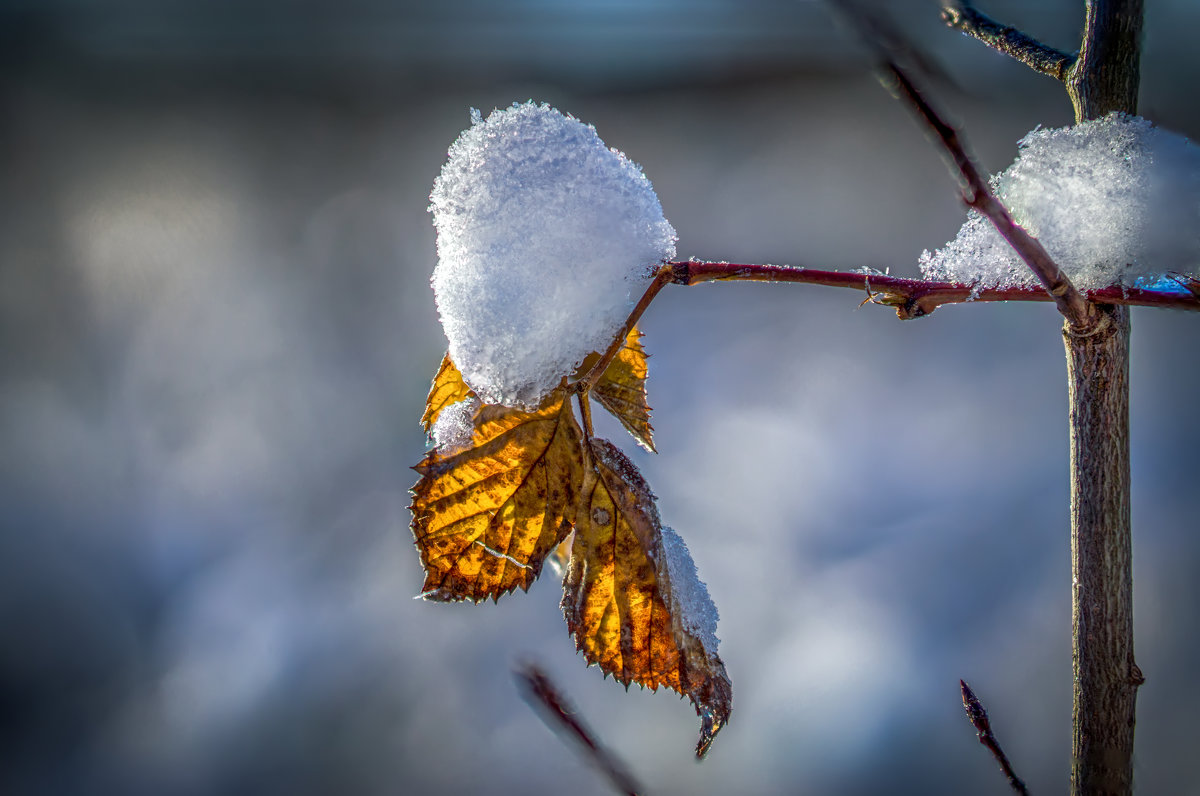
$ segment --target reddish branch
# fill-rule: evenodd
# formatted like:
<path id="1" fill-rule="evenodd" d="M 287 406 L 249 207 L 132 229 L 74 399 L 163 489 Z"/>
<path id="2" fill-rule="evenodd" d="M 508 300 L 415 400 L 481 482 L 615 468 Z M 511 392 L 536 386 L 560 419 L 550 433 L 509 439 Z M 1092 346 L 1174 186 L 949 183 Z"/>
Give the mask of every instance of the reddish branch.
<path id="1" fill-rule="evenodd" d="M 1017 776 L 1002 749 L 999 745 L 991 729 L 987 713 L 982 704 L 964 680 L 960 680 L 962 699 L 969 721 L 976 730 L 980 743 L 988 748 L 1000 765 L 1010 784 L 1016 792 L 1028 796 L 1028 791 L 1023 781 Z"/>
<path id="2" fill-rule="evenodd" d="M 1056 300 L 1043 288 L 1038 286 L 979 289 L 960 283 L 927 281 L 879 274 L 819 270 L 786 266 L 708 262 L 691 260 L 669 263 L 672 283 L 690 285 L 712 281 L 748 281 L 804 283 L 865 291 L 872 303 L 894 306 L 901 320 L 925 316 L 943 304 L 970 302 L 1024 301 L 1047 302 Z M 1191 293 L 1131 288 L 1116 286 L 1088 292 L 1085 298 L 1098 303 L 1161 307 L 1200 311 L 1200 296 Z"/>

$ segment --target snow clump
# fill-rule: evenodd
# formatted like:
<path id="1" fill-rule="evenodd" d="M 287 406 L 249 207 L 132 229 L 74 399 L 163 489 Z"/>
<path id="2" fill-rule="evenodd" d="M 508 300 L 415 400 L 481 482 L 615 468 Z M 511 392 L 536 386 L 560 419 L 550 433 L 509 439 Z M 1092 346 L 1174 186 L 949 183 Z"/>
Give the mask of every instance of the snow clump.
<path id="1" fill-rule="evenodd" d="M 470 447 L 474 428 L 474 417 L 480 406 L 478 398 L 473 397 L 450 405 L 442 410 L 430 431 L 435 447 L 442 456 L 450 456 Z"/>
<path id="2" fill-rule="evenodd" d="M 1035 129 L 1019 142 L 1020 152 L 1014 164 L 991 180 L 993 189 L 1017 222 L 1036 237 L 1079 289 L 1090 290 L 1113 285 L 1134 285 L 1140 278 L 1151 282 L 1166 271 L 1195 272 L 1200 265 L 1200 149 L 1182 136 L 1157 128 L 1145 119 L 1116 113 L 1062 129 Z M 966 283 L 985 288 L 1038 284 L 1036 277 L 985 217 L 972 210 L 956 238 L 936 252 L 924 251 L 919 262 L 925 279 Z"/>
<path id="3" fill-rule="evenodd" d="M 675 257 L 676 232 L 666 220 L 649 180 L 624 154 L 605 145 L 593 128 L 544 104 L 529 102 L 494 111 L 485 119 L 473 109 L 471 126 L 453 143 L 430 197 L 439 255 L 432 282 L 451 357 L 467 383 L 485 403 L 532 408 L 591 352 L 604 350 L 614 338 L 659 265 Z"/>
<path id="4" fill-rule="evenodd" d="M 672 614 L 677 617 L 684 628 L 699 641 L 709 654 L 716 654 L 720 642 L 715 633 L 719 617 L 718 611 L 710 596 L 705 583 L 699 579 L 696 566 L 683 539 L 670 526 L 662 526 L 662 549 L 671 586 Z"/>

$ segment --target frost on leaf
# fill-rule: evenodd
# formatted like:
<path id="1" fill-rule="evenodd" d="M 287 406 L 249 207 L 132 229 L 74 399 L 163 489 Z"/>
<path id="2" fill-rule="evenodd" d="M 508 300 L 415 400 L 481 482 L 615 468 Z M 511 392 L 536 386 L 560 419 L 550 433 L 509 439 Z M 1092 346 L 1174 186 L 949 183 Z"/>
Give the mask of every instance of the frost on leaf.
<path id="1" fill-rule="evenodd" d="M 675 257 L 675 231 L 666 220 L 651 184 L 637 165 L 604 144 L 593 128 L 544 104 L 524 103 L 476 119 L 453 144 L 429 199 L 437 236 L 438 262 L 432 278 L 439 314 L 449 342 L 450 355 L 470 387 L 487 403 L 534 408 L 589 352 L 606 350 L 660 264 Z"/>
<path id="2" fill-rule="evenodd" d="M 630 330 L 622 347 L 592 391 L 592 396 L 618 419 L 639 445 L 651 452 L 655 451 L 649 419 L 650 408 L 646 398 L 647 356 L 640 340 L 643 334 L 635 328 Z"/>
<path id="3" fill-rule="evenodd" d="M 1145 119 L 1116 113 L 1067 128 L 1034 130 L 1021 141 L 1017 160 L 991 181 L 997 196 L 1009 209 L 1015 221 L 1036 237 L 1079 289 L 1090 290 L 1113 285 L 1133 286 L 1140 277 L 1152 280 L 1167 271 L 1196 271 L 1200 266 L 1200 148 L 1183 137 L 1156 127 Z M 955 238 L 939 251 L 922 253 L 919 264 L 926 279 L 968 283 L 983 288 L 1038 284 L 1036 277 L 985 218 L 973 210 Z"/>
<path id="4" fill-rule="evenodd" d="M 575 538 L 564 582 L 563 611 L 569 629 L 586 659 L 627 686 L 633 682 L 655 690 L 663 685 L 689 697 L 703 721 L 696 754 L 702 757 L 727 719 L 731 708 L 731 684 L 715 648 L 715 636 L 696 632 L 696 625 L 682 613 L 688 606 L 679 601 L 663 541 L 663 531 L 651 492 L 638 471 L 624 455 L 607 441 L 596 439 L 588 441 L 592 461 L 577 514 Z"/>
<path id="5" fill-rule="evenodd" d="M 481 407 L 480 400 L 472 395 L 468 399 L 447 406 L 439 413 L 430 433 L 436 449 L 444 457 L 460 452 L 470 447 L 474 431 L 475 416 Z"/>
<path id="6" fill-rule="evenodd" d="M 428 599 L 451 600 L 496 598 L 518 587 L 526 589 L 536 580 L 545 558 L 570 531 L 584 468 L 582 433 L 572 412 L 566 391 L 560 389 L 546 398 L 537 410 L 530 412 L 486 404 L 474 413 L 472 434 L 465 448 L 446 455 L 435 447 L 416 468 L 421 477 L 413 489 L 413 533 L 426 575 L 423 592 Z"/>

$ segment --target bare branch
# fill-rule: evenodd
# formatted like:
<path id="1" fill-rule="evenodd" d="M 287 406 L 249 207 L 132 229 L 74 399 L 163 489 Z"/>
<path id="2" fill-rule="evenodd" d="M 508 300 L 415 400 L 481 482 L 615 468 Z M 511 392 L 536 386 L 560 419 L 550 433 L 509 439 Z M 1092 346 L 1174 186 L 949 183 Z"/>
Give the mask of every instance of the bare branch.
<path id="1" fill-rule="evenodd" d="M 950 27 L 975 38 L 992 48 L 1017 60 L 1038 72 L 1065 82 L 1077 57 L 1045 45 L 1017 29 L 999 23 L 975 9 L 970 2 L 963 1 L 943 4 L 942 18 Z"/>
<path id="2" fill-rule="evenodd" d="M 1024 796 L 1028 796 L 1028 791 L 1024 783 L 1015 773 L 1002 749 L 999 745 L 992 732 L 986 710 L 965 681 L 960 680 L 962 699 L 968 718 L 976 730 L 980 743 L 989 749 L 1000 765 L 1013 789 Z"/>
<path id="3" fill-rule="evenodd" d="M 1055 299 L 1040 287 L 1019 287 L 976 289 L 967 284 L 904 278 L 875 273 L 832 271 L 788 266 L 709 262 L 691 260 L 670 263 L 673 273 L 671 281 L 676 284 L 689 285 L 715 281 L 749 281 L 811 284 L 865 291 L 871 303 L 895 307 L 899 318 L 906 320 L 927 315 L 943 304 L 979 302 L 1019 301 L 1049 302 Z M 1086 298 L 1099 304 L 1145 306 L 1200 311 L 1200 286 L 1192 293 L 1188 276 L 1177 279 L 1189 292 L 1157 290 L 1115 286 L 1088 292 Z"/>
<path id="4" fill-rule="evenodd" d="M 534 663 L 525 663 L 513 672 L 527 702 L 542 707 L 538 714 L 555 733 L 570 735 L 581 744 L 584 753 L 591 763 L 606 776 L 616 790 L 628 796 L 636 796 L 641 790 L 640 786 L 619 760 L 598 743 L 580 719 L 575 716 L 573 711 L 545 672 Z"/>

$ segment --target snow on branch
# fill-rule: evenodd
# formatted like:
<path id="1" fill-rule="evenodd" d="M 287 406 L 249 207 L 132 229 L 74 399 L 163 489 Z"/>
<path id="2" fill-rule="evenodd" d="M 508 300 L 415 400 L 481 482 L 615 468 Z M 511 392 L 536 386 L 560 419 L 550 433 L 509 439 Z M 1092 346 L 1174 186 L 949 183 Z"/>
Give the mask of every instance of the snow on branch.
<path id="1" fill-rule="evenodd" d="M 942 119 L 916 88 L 904 72 L 891 59 L 885 59 L 882 66 L 901 99 L 906 101 L 925 123 L 953 164 L 962 182 L 962 196 L 965 204 L 989 219 L 999 233 L 1026 263 L 1049 293 L 1076 333 L 1088 333 L 1097 322 L 1098 317 L 1093 307 L 1074 285 L 1037 239 L 1014 221 L 1008 210 L 994 195 L 961 141 L 958 132 Z"/>
<path id="2" fill-rule="evenodd" d="M 1145 119 L 1116 113 L 1062 129 L 1036 129 L 1021 140 L 1018 160 L 991 180 L 991 188 L 1019 224 L 1040 242 L 1078 288 L 1087 291 L 1112 286 L 1146 287 L 1161 282 L 1164 270 L 1194 274 L 1200 265 L 1200 149 L 1182 136 L 1157 128 Z M 964 282 L 983 287 L 1035 286 L 1034 277 L 984 216 L 972 211 L 955 239 L 935 253 L 925 252 L 920 261 L 923 274 L 933 280 Z"/>

